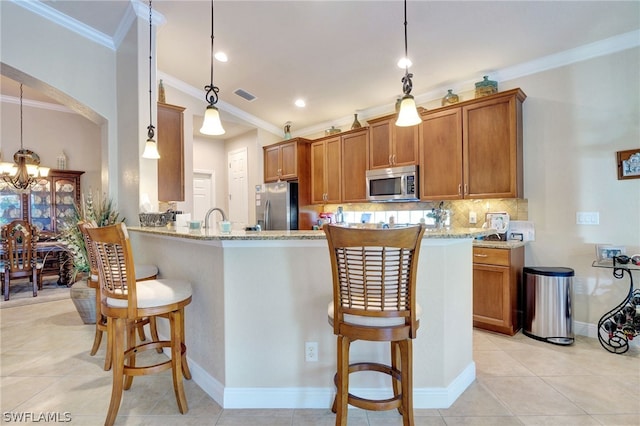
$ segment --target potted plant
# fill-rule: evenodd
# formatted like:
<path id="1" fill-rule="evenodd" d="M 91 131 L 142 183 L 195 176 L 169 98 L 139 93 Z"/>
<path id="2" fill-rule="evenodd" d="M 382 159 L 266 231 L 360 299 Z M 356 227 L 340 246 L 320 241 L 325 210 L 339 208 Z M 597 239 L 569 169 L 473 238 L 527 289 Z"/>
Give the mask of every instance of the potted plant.
<path id="1" fill-rule="evenodd" d="M 92 324 L 96 323 L 95 289 L 87 286 L 87 276 L 90 270 L 86 246 L 83 236 L 78 227 L 78 223 L 82 221 L 95 221 L 99 227 L 126 221 L 120 215 L 111 199 L 106 197 L 96 199 L 90 192 L 87 197 L 82 196 L 82 202 L 80 207 L 74 205 L 74 209 L 69 210 L 70 214 L 57 219 L 60 232 L 58 238 L 66 247 L 69 254 L 69 260 L 72 264 L 73 272 L 72 279 L 74 283 L 71 287 L 70 295 L 79 314 L 85 324 Z"/>

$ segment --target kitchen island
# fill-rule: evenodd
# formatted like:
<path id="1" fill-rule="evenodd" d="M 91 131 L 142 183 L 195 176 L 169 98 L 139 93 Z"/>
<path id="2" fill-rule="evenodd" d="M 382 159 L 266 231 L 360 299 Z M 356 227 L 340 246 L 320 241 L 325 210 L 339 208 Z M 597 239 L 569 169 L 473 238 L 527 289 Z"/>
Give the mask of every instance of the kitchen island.
<path id="1" fill-rule="evenodd" d="M 195 382 L 224 408 L 327 408 L 331 406 L 335 388 L 333 382 L 336 366 L 336 339 L 327 321 L 327 307 L 332 298 L 331 268 L 325 235 L 322 231 L 233 231 L 229 234 L 221 234 L 216 231 L 141 227 L 129 227 L 136 262 L 158 264 L 161 277 L 181 278 L 193 283 L 193 301 L 185 310 L 187 355 Z M 425 232 L 421 247 L 417 280 L 418 303 L 424 308 L 420 326 L 414 345 L 414 408 L 445 408 L 450 406 L 475 378 L 475 365 L 472 358 L 472 242 L 474 237 L 487 234 L 488 230 L 466 228 Z M 388 398 L 391 394 L 391 386 L 386 376 L 362 373 L 351 377 L 353 393 L 372 398 Z M 352 346 L 352 360 L 389 361 L 388 344 L 357 341 Z M 305 362 L 305 342 L 318 342 L 318 362 Z M 166 323 L 159 324 L 160 334 L 166 334 Z"/>

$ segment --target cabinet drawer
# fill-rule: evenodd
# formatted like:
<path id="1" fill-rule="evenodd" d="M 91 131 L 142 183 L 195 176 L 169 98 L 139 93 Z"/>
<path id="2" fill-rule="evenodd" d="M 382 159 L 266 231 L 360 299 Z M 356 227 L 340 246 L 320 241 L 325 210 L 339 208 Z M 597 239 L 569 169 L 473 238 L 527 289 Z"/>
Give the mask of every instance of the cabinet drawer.
<path id="1" fill-rule="evenodd" d="M 499 249 L 479 247 L 473 247 L 473 263 L 478 263 L 495 265 L 510 266 L 510 250 L 506 249 Z"/>

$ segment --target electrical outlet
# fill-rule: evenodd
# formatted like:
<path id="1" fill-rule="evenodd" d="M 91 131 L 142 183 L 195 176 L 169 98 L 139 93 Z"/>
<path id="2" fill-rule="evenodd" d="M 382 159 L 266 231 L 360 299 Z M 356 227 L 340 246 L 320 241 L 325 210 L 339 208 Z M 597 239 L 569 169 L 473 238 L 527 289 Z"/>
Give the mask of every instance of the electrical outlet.
<path id="1" fill-rule="evenodd" d="M 470 211 L 469 214 L 469 223 L 472 224 L 476 224 L 477 222 L 477 217 L 476 212 L 472 211 Z"/>
<path id="2" fill-rule="evenodd" d="M 305 361 L 308 362 L 317 362 L 318 360 L 318 343 L 316 342 L 305 342 Z"/>

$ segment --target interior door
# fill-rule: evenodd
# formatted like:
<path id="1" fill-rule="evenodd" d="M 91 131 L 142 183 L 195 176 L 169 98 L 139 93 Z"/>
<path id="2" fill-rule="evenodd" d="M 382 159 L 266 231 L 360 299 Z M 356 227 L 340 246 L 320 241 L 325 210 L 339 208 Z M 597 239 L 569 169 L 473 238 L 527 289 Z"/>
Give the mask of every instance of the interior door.
<path id="1" fill-rule="evenodd" d="M 228 168 L 229 178 L 228 177 L 229 186 L 228 190 L 229 196 L 229 220 L 237 223 L 243 227 L 249 224 L 249 211 L 247 179 L 247 148 L 242 148 L 238 150 L 229 152 L 228 156 L 229 170 Z"/>
<path id="2" fill-rule="evenodd" d="M 215 174 L 211 171 L 194 171 L 193 176 L 193 194 L 194 200 L 192 216 L 191 216 L 193 220 L 203 220 L 208 209 L 212 207 L 213 200 L 215 200 Z"/>

